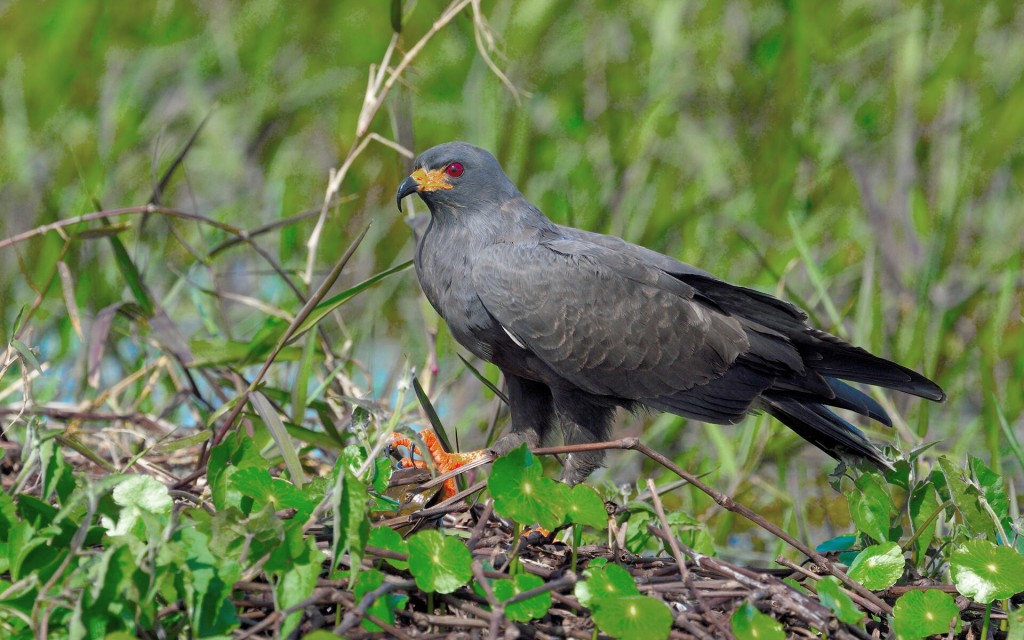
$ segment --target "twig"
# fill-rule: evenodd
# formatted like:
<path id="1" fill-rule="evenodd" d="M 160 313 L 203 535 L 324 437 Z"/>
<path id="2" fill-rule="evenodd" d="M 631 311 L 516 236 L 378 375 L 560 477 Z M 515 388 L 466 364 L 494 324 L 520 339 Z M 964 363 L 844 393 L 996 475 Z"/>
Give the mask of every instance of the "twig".
<path id="1" fill-rule="evenodd" d="M 635 450 L 640 452 L 672 471 L 709 496 L 719 505 L 727 510 L 738 514 L 779 538 L 811 559 L 821 568 L 837 578 L 851 589 L 876 606 L 887 615 L 892 615 L 892 608 L 875 594 L 850 578 L 825 557 L 749 508 L 705 484 L 696 476 L 684 470 L 665 456 L 642 444 L 638 438 L 626 438 L 614 441 L 534 449 L 533 453 L 537 455 L 546 455 L 612 449 Z"/>
<path id="2" fill-rule="evenodd" d="M 653 504 L 658 517 L 676 563 L 683 582 L 693 598 L 698 608 L 698 612 L 718 630 L 720 638 L 730 639 L 734 636 L 714 614 L 708 608 L 700 594 L 694 585 L 690 574 L 686 567 L 685 560 L 680 550 L 679 543 L 673 535 L 656 487 L 652 479 L 648 478 L 647 482 Z"/>

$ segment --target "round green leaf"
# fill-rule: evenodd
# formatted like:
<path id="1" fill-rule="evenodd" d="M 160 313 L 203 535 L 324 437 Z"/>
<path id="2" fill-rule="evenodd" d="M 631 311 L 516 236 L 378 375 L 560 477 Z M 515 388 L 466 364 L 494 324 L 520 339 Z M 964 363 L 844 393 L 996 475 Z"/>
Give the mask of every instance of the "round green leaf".
<path id="1" fill-rule="evenodd" d="M 376 527 L 371 529 L 368 538 L 367 545 L 403 554 L 408 554 L 408 545 L 396 531 L 386 526 Z M 396 569 L 403 570 L 408 568 L 408 562 L 387 558 L 384 560 Z"/>
<path id="2" fill-rule="evenodd" d="M 887 588 L 895 584 L 904 571 L 905 561 L 902 550 L 896 542 L 886 542 L 870 546 L 861 551 L 852 562 L 848 573 L 850 577 L 869 589 L 878 590 Z"/>
<path id="3" fill-rule="evenodd" d="M 580 484 L 570 489 L 566 505 L 567 509 L 566 518 L 569 522 L 590 526 L 600 530 L 606 528 L 608 521 L 608 516 L 603 501 L 595 490 L 588 486 Z"/>
<path id="4" fill-rule="evenodd" d="M 672 612 L 664 602 L 648 596 L 640 595 L 631 595 L 603 600 L 600 605 L 593 609 L 593 620 L 600 630 L 612 636 L 626 640 L 649 640 L 659 638 L 667 638 L 673 622 Z"/>
<path id="5" fill-rule="evenodd" d="M 543 528 L 554 529 L 562 524 L 567 507 L 565 497 L 568 491 L 559 489 L 554 481 L 544 476 L 540 463 L 524 445 L 493 462 L 491 474 L 488 479 L 488 488 L 494 500 L 495 512 L 524 524 L 538 522 Z"/>
<path id="6" fill-rule="evenodd" d="M 632 595 L 639 595 L 639 591 L 631 575 L 624 569 L 617 565 L 609 564 L 599 568 L 588 568 L 584 573 L 588 580 L 577 582 L 574 588 L 574 593 L 578 600 L 583 606 L 593 609 L 605 601 L 609 601 L 616 598 Z"/>
<path id="7" fill-rule="evenodd" d="M 509 606 L 505 607 L 505 615 L 512 620 L 523 622 L 543 617 L 551 607 L 552 601 L 550 592 L 545 592 Z M 495 581 L 492 585 L 493 593 L 498 600 L 504 602 L 523 592 L 536 588 L 544 584 L 544 580 L 538 576 L 531 574 L 520 574 L 511 579 L 503 579 Z"/>
<path id="8" fill-rule="evenodd" d="M 467 583 L 472 576 L 472 556 L 464 544 L 457 538 L 444 535 L 435 530 L 426 530 L 416 534 L 408 540 L 409 560 L 409 568 L 418 587 L 426 592 L 450 593 Z"/>
<path id="9" fill-rule="evenodd" d="M 826 576 L 816 582 L 818 597 L 820 602 L 834 612 L 837 618 L 849 624 L 856 624 L 864 617 L 864 613 L 859 609 L 847 593 L 841 590 L 838 579 L 833 576 Z"/>
<path id="10" fill-rule="evenodd" d="M 920 638 L 937 634 L 946 635 L 953 620 L 957 621 L 956 628 L 960 627 L 960 612 L 951 596 L 940 590 L 932 589 L 925 591 L 910 591 L 899 598 L 894 607 L 894 625 L 897 635 L 901 638 Z"/>
<path id="11" fill-rule="evenodd" d="M 738 640 L 785 640 L 785 634 L 781 624 L 769 616 L 761 612 L 749 602 L 745 602 L 742 606 L 737 609 L 731 619 L 731 630 Z"/>
<path id="12" fill-rule="evenodd" d="M 956 547 L 950 556 L 950 568 L 952 579 L 960 593 L 982 603 L 988 603 L 994 600 L 1007 598 L 1024 590 L 1024 557 L 1012 548 L 996 545 L 986 540 L 979 539 L 966 542 Z"/>

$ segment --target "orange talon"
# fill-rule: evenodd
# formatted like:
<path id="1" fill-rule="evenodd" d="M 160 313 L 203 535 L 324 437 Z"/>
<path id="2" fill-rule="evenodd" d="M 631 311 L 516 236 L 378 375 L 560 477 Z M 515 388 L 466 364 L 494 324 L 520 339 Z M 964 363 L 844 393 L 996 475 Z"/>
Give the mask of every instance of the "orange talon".
<path id="1" fill-rule="evenodd" d="M 522 531 L 520 535 L 524 543 L 538 544 L 547 541 L 551 536 L 551 531 L 539 525 L 535 525 L 534 527 L 527 528 Z"/>
<path id="2" fill-rule="evenodd" d="M 435 465 L 440 473 L 446 473 L 478 459 L 486 455 L 486 451 L 482 450 L 467 452 L 446 452 L 433 429 L 423 429 L 418 433 L 427 448 Z M 407 447 L 411 453 L 410 457 L 402 459 L 399 464 L 403 466 L 414 466 L 422 468 L 426 466 L 425 462 L 421 460 L 412 460 L 412 455 L 424 456 L 421 451 L 406 435 L 392 433 L 392 447 Z M 457 491 L 454 477 L 444 481 L 442 498 L 446 499 L 455 495 Z"/>

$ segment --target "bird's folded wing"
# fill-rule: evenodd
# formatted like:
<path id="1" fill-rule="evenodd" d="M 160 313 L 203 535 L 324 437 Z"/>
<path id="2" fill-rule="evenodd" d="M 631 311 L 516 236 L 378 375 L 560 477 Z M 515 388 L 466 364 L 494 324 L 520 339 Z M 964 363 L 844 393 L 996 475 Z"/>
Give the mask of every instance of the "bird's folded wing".
<path id="1" fill-rule="evenodd" d="M 750 345 L 739 322 L 703 299 L 696 290 L 632 255 L 578 239 L 556 239 L 536 244 L 495 244 L 474 257 L 473 278 L 477 293 L 485 307 L 518 344 L 536 355 L 567 381 L 589 392 L 631 399 L 656 398 L 682 391 L 720 377 Z"/>

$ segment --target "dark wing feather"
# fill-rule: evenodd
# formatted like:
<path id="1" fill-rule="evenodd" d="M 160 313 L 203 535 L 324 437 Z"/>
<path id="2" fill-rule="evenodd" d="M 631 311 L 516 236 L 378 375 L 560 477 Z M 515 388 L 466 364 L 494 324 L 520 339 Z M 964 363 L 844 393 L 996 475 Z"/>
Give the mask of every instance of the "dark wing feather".
<path id="1" fill-rule="evenodd" d="M 946 397 L 941 389 L 929 379 L 905 367 L 879 357 L 823 331 L 807 326 L 805 314 L 793 305 L 758 291 L 730 284 L 712 277 L 688 273 L 680 273 L 676 276 L 711 299 L 727 312 L 738 317 L 750 319 L 785 336 L 798 350 L 806 366 L 821 375 L 893 389 L 937 401 L 941 401 Z"/>
<path id="2" fill-rule="evenodd" d="M 554 239 L 536 244 L 500 244 L 489 247 L 474 258 L 473 278 L 477 293 L 489 313 L 526 348 L 568 382 L 590 393 L 637 401 L 656 406 L 659 398 L 672 398 L 721 378 L 750 345 L 738 321 L 699 301 L 700 295 L 691 287 L 628 254 L 576 239 Z M 718 421 L 746 411 L 759 390 L 751 391 L 734 400 L 734 406 L 716 409 L 712 397 L 701 413 Z"/>

